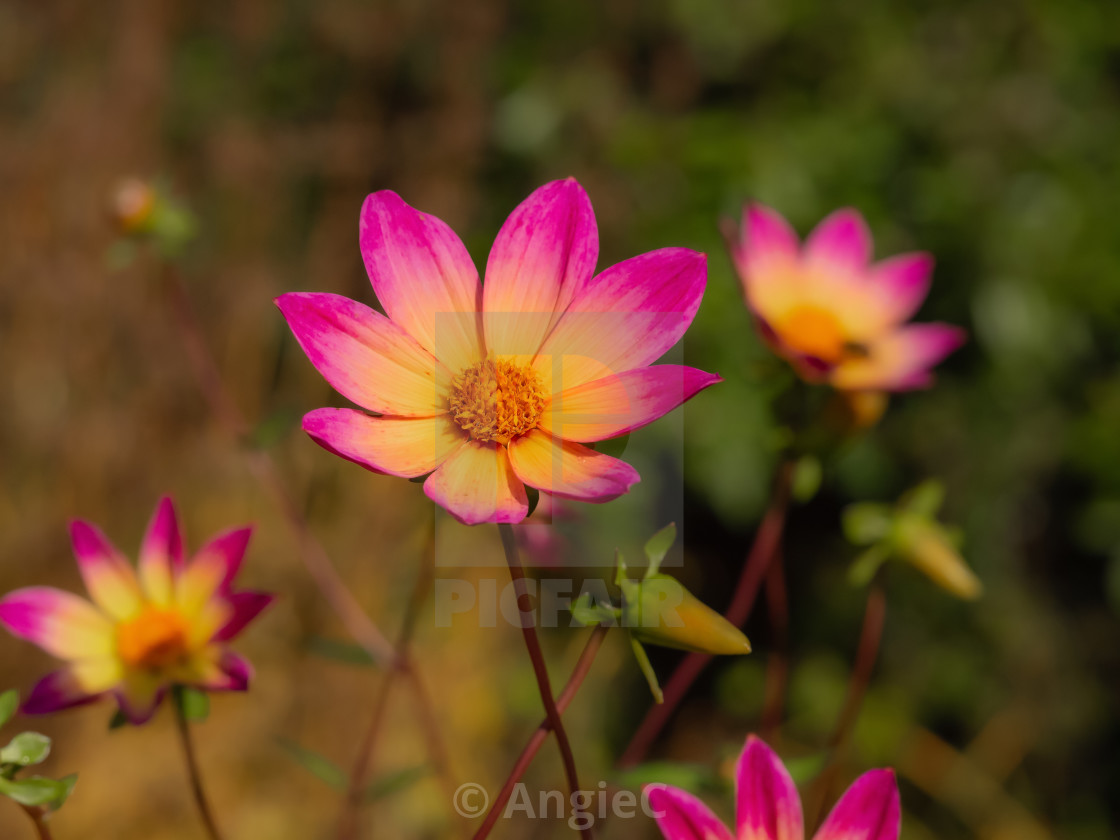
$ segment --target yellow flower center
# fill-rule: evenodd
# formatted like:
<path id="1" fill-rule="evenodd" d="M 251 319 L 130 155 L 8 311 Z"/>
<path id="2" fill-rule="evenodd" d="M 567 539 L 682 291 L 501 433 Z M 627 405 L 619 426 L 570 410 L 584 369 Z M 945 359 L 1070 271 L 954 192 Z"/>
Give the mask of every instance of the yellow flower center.
<path id="1" fill-rule="evenodd" d="M 492 361 L 488 359 L 469 366 L 453 378 L 450 397 L 450 412 L 454 420 L 475 440 L 507 444 L 514 438 L 536 427 L 544 408 L 546 400 L 540 376 L 529 366 L 519 366 L 505 360 Z"/>
<path id="2" fill-rule="evenodd" d="M 163 668 L 178 663 L 187 655 L 187 624 L 182 615 L 172 610 L 162 609 L 148 605 L 136 617 L 117 626 L 117 646 L 120 657 L 129 667 L 151 670 Z"/>
<path id="3" fill-rule="evenodd" d="M 827 363 L 833 364 L 838 362 L 846 355 L 849 345 L 840 321 L 829 309 L 815 305 L 808 304 L 795 307 L 774 326 L 784 344 L 801 353 L 818 358 Z"/>

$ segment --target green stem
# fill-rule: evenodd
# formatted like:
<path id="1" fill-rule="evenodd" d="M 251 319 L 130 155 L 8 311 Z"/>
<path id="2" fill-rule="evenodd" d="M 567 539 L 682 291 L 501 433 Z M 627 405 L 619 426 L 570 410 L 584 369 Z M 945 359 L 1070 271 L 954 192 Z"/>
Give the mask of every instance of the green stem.
<path id="1" fill-rule="evenodd" d="M 829 757 L 827 765 L 818 778 L 813 790 L 811 818 L 806 825 L 819 825 L 825 812 L 825 806 L 831 798 L 841 760 L 857 720 L 879 652 L 886 613 L 886 595 L 881 583 L 873 582 L 869 587 L 859 642 L 845 701 L 835 729 L 829 741 Z"/>
<path id="2" fill-rule="evenodd" d="M 193 797 L 210 840 L 224 840 L 217 826 L 203 787 L 199 768 L 188 721 L 179 698 L 175 696 L 171 705 L 175 711 L 177 729 L 182 746 L 188 771 L 188 777 Z"/>

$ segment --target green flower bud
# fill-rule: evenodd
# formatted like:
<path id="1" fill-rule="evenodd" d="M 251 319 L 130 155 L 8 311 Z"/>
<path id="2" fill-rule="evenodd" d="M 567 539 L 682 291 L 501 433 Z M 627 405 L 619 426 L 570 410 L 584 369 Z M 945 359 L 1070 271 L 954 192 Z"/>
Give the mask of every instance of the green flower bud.
<path id="1" fill-rule="evenodd" d="M 741 655 L 751 652 L 750 643 L 743 633 L 719 614 L 701 602 L 674 578 L 663 574 L 654 574 L 641 581 L 625 581 L 623 588 L 622 626 L 630 630 L 633 636 L 641 642 L 667 647 L 717 655 Z"/>

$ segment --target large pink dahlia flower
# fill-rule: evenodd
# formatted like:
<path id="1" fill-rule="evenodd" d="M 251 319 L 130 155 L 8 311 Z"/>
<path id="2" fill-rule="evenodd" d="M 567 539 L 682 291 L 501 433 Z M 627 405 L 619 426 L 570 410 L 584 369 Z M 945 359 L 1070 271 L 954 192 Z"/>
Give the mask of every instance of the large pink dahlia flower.
<path id="1" fill-rule="evenodd" d="M 625 493 L 640 477 L 630 465 L 583 445 L 622 435 L 659 418 L 720 377 L 680 365 L 650 365 L 681 339 L 699 307 L 706 280 L 706 256 L 684 248 L 669 248 L 640 255 L 595 274 L 599 236 L 588 196 L 574 179 L 542 185 L 515 209 L 500 230 L 489 255 L 484 285 L 460 240 L 443 221 L 414 209 L 391 191 L 369 195 L 360 217 L 360 246 L 372 285 L 387 315 L 347 298 L 331 294 L 290 293 L 276 301 L 311 363 L 344 396 L 366 410 L 322 408 L 305 415 L 302 428 L 321 446 L 375 472 L 411 478 L 427 475 L 423 491 L 463 523 L 520 522 L 528 512 L 526 485 L 565 498 L 602 503 Z"/>

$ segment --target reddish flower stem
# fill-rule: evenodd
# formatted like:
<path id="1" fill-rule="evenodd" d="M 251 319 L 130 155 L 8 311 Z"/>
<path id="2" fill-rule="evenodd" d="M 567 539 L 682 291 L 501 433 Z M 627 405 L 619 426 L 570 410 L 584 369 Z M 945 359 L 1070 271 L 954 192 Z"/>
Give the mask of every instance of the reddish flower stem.
<path id="1" fill-rule="evenodd" d="M 30 806 L 20 806 L 32 822 L 36 830 L 39 840 L 52 840 L 52 836 L 46 821 L 46 814 L 42 808 Z"/>
<path id="2" fill-rule="evenodd" d="M 730 605 L 723 615 L 733 624 L 741 628 L 749 616 L 756 600 L 760 587 L 778 551 L 784 526 L 789 500 L 794 462 L 786 460 L 779 466 L 769 506 L 756 533 L 755 539 L 745 561 Z M 680 663 L 665 686 L 663 703 L 653 706 L 646 714 L 618 762 L 621 768 L 633 767 L 643 760 L 701 672 L 714 657 L 709 654 L 689 653 Z"/>
<path id="3" fill-rule="evenodd" d="M 772 562 L 766 580 L 766 597 L 771 629 L 771 650 L 768 656 L 761 727 L 764 740 L 773 743 L 773 737 L 779 726 L 783 715 L 789 668 L 789 609 L 784 568 L 780 555 Z"/>
<path id="4" fill-rule="evenodd" d="M 430 756 L 450 800 L 455 787 L 440 726 L 427 691 L 413 662 L 408 655 L 401 656 L 361 607 L 337 572 L 321 543 L 317 540 L 295 500 L 288 492 L 272 459 L 265 450 L 249 450 L 246 454 L 249 467 L 257 481 L 273 496 L 274 501 L 298 539 L 301 557 L 311 578 L 352 638 L 388 673 L 400 673 L 410 686 L 416 702 L 415 711 L 420 719 Z M 187 355 L 200 389 L 217 419 L 235 440 L 243 441 L 251 428 L 225 389 L 219 368 L 210 350 L 178 270 L 173 264 L 164 263 L 163 282 L 172 315 L 180 331 Z"/>
<path id="5" fill-rule="evenodd" d="M 526 582 L 512 526 L 507 523 L 497 523 L 515 591 L 523 635 L 531 661 L 549 726 L 555 733 L 562 758 L 570 794 L 574 796 L 575 792 L 580 790 L 575 761 L 567 734 L 564 728 L 552 691 L 546 665 L 535 628 L 535 615 Z M 584 840 L 591 840 L 592 834 L 590 827 L 585 827 L 579 831 Z"/>
<path id="6" fill-rule="evenodd" d="M 472 840 L 485 840 L 503 812 L 517 783 L 531 763 L 552 729 L 550 721 L 547 717 L 538 727 L 530 738 L 494 801 L 483 824 L 473 836 Z M 588 672 L 607 632 L 606 625 L 597 625 L 594 630 L 585 647 L 567 683 L 556 699 L 556 708 L 559 713 L 563 713 L 571 703 L 582 684 Z"/>
<path id="7" fill-rule="evenodd" d="M 314 536 L 294 499 L 288 493 L 270 456 L 264 450 L 254 449 L 247 452 L 248 464 L 255 478 L 268 490 L 299 541 L 301 557 L 314 582 L 351 635 L 381 667 L 391 667 L 396 654 L 391 644 L 358 604 L 338 574 L 322 546 Z M 180 330 L 188 357 L 201 390 L 211 409 L 230 435 L 240 442 L 249 434 L 250 427 L 225 388 L 219 369 L 211 353 L 177 268 L 165 263 L 164 283 L 173 315 Z"/>
<path id="8" fill-rule="evenodd" d="M 828 763 L 819 776 L 813 788 L 811 820 L 807 821 L 807 825 L 818 826 L 823 819 L 826 805 L 831 799 L 842 757 L 857 720 L 879 652 L 886 613 L 886 599 L 883 587 L 874 581 L 869 588 L 857 651 L 844 703 L 834 731 L 828 743 L 829 753 Z"/>
<path id="9" fill-rule="evenodd" d="M 191 736 L 189 723 L 179 698 L 175 697 L 171 704 L 174 709 L 178 733 L 188 770 L 188 777 L 193 797 L 208 836 L 212 840 L 222 840 L 222 835 L 218 828 L 202 784 L 200 771 Z"/>
<path id="10" fill-rule="evenodd" d="M 431 739 L 431 723 L 434 719 L 429 697 L 411 656 L 411 643 L 419 611 L 430 590 L 434 574 L 434 559 L 429 553 L 414 586 L 395 647 L 397 654 L 394 665 L 385 675 L 374 704 L 373 713 L 350 774 L 347 794 L 340 817 L 338 834 L 339 840 L 354 840 L 361 835 L 359 820 L 374 754 L 387 712 L 389 698 L 396 678 L 412 680 L 418 709 L 424 723 L 425 735 Z M 442 743 L 438 738 L 433 742 L 429 739 L 429 751 L 441 779 L 449 779 L 446 757 L 442 749 Z M 447 803 L 452 801 L 453 789 L 445 790 Z"/>

